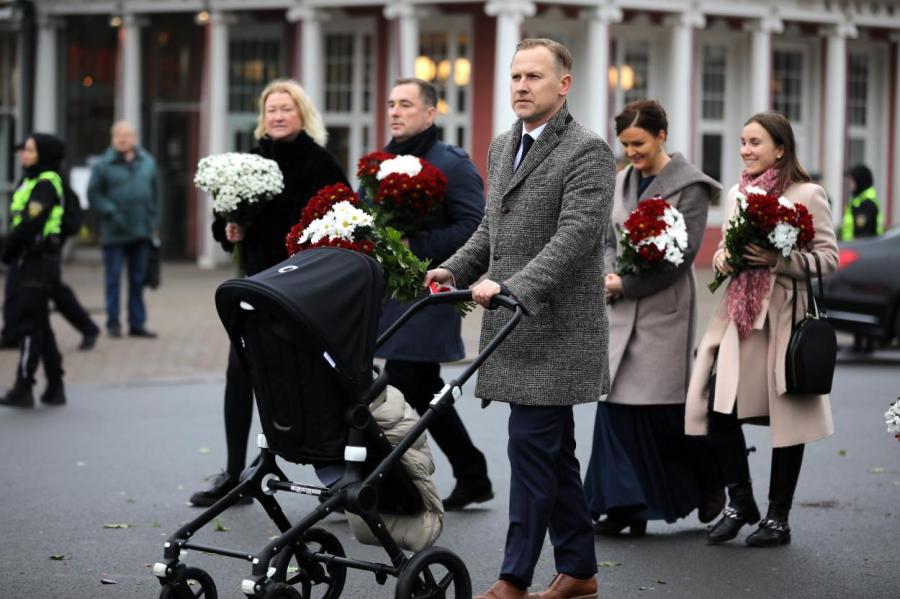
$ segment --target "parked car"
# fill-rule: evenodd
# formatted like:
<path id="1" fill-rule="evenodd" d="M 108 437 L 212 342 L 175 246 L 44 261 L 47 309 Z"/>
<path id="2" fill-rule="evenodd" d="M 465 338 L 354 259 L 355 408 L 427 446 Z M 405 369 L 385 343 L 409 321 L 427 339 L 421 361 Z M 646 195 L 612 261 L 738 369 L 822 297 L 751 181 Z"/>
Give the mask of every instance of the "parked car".
<path id="1" fill-rule="evenodd" d="M 882 236 L 839 243 L 839 265 L 837 271 L 824 279 L 825 303 L 828 319 L 837 330 L 853 333 L 859 337 L 871 337 L 877 344 L 887 345 L 895 338 L 900 339 L 900 227 L 894 227 Z"/>

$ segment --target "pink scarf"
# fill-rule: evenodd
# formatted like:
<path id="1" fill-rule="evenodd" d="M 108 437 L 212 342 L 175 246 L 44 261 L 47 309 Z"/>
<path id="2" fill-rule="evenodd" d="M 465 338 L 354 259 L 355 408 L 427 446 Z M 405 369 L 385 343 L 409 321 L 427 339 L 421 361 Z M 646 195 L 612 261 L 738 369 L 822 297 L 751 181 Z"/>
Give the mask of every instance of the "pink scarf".
<path id="1" fill-rule="evenodd" d="M 732 280 L 727 289 L 727 309 L 729 317 L 736 325 L 739 337 L 742 341 L 748 336 L 765 300 L 768 296 L 770 281 L 770 272 L 768 268 L 760 267 L 755 267 L 744 270 L 733 276 Z M 745 171 L 741 173 L 739 184 L 739 192 L 746 194 L 746 189 L 752 186 L 764 189 L 770 194 L 780 195 L 782 190 L 778 184 L 779 170 L 774 168 L 769 168 L 758 176 L 754 177 Z"/>

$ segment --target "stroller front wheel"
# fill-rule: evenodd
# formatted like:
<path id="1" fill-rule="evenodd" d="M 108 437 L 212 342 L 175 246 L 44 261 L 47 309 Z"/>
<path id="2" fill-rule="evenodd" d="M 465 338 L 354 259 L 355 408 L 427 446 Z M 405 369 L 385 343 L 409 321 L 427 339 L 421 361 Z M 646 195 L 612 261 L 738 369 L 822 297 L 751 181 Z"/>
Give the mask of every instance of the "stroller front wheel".
<path id="1" fill-rule="evenodd" d="M 299 595 L 305 599 L 337 599 L 341 595 L 346 579 L 346 567 L 338 564 L 321 562 L 307 556 L 311 555 L 327 555 L 345 557 L 345 552 L 338 538 L 330 532 L 322 528 L 315 527 L 305 532 L 300 547 L 288 547 L 282 550 L 272 562 L 276 572 L 271 578 L 277 582 L 300 587 Z"/>
<path id="2" fill-rule="evenodd" d="M 398 577 L 395 593 L 395 599 L 472 599 L 472 590 L 470 577 L 464 562 L 452 551 L 436 546 L 432 546 L 412 556 L 403 567 Z"/>
<path id="3" fill-rule="evenodd" d="M 194 598 L 217 599 L 217 591 L 214 581 L 204 570 L 193 567 L 185 567 L 179 569 L 173 580 L 164 584 L 158 599 L 190 599 Z"/>

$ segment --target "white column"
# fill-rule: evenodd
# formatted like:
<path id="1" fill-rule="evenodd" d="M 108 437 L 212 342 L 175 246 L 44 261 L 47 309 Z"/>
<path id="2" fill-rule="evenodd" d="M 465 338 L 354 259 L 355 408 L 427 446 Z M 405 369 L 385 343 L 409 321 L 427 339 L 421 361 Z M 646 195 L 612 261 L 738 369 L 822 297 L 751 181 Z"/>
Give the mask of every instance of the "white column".
<path id="1" fill-rule="evenodd" d="M 772 73 L 771 62 L 771 35 L 783 33 L 784 27 L 783 22 L 775 17 L 765 17 L 755 22 L 746 24 L 745 29 L 751 33 L 750 96 L 749 114 L 753 114 L 769 110 L 771 106 L 771 77 Z"/>
<path id="2" fill-rule="evenodd" d="M 847 37 L 856 37 L 857 33 L 855 26 L 851 23 L 842 23 L 826 30 L 825 99 L 825 115 L 823 181 L 832 203 L 832 215 L 834 223 L 839 223 L 842 216 L 844 197 L 843 174 L 845 170 L 846 124 L 847 60 L 846 41 Z"/>
<path id="3" fill-rule="evenodd" d="M 141 96 L 142 92 L 141 81 L 141 61 L 140 28 L 144 23 L 135 14 L 127 13 L 123 16 L 119 34 L 120 65 L 121 63 L 120 79 L 117 85 L 121 87 L 121 93 L 116 96 L 121 103 L 115 110 L 117 118 L 127 120 L 133 127 L 139 139 L 141 135 Z"/>
<path id="4" fill-rule="evenodd" d="M 623 14 L 619 6 L 605 4 L 583 12 L 582 19 L 587 19 L 587 51 L 582 62 L 584 67 L 578 71 L 584 79 L 585 97 L 591 99 L 591 107 L 584 122 L 585 126 L 601 135 L 604 139 L 608 139 L 610 134 L 609 127 L 610 120 L 609 107 L 609 79 L 608 75 L 610 59 L 610 38 L 609 27 L 611 23 L 622 22 Z"/>
<path id="5" fill-rule="evenodd" d="M 887 205 L 882 206 L 882 210 L 885 210 L 884 224 L 886 229 L 893 225 L 900 222 L 900 173 L 895 173 L 894 178 L 894 187 L 892 191 L 892 199 L 890 213 L 890 221 L 887 217 Z M 892 108 L 894 116 L 895 127 L 892 138 L 893 140 L 893 154 L 895 162 L 900 154 L 900 93 L 895 93 L 895 102 Z M 900 32 L 896 32 L 890 37 L 894 42 L 895 85 L 900 86 Z M 892 164 L 888 168 L 895 168 Z"/>
<path id="6" fill-rule="evenodd" d="M 700 13 L 693 10 L 673 15 L 667 19 L 667 24 L 672 28 L 671 37 L 669 72 L 669 81 L 670 91 L 667 111 L 669 126 L 666 148 L 668 152 L 681 152 L 690 160 L 692 156 L 692 102 L 694 54 L 693 50 L 694 30 L 705 27 L 707 19 Z"/>
<path id="7" fill-rule="evenodd" d="M 525 0 L 491 0 L 486 4 L 485 13 L 496 18 L 495 51 L 492 125 L 494 136 L 506 130 L 517 119 L 511 107 L 509 84 L 510 80 L 510 66 L 515 53 L 515 46 L 521 39 L 521 24 L 524 18 L 534 16 L 536 9 L 535 3 Z"/>
<path id="8" fill-rule="evenodd" d="M 324 90 L 324 77 L 322 69 L 324 52 L 322 29 L 322 22 L 328 19 L 326 13 L 307 4 L 303 4 L 292 8 L 287 12 L 287 21 L 292 22 L 300 22 L 300 37 L 299 60 L 301 83 L 312 102 L 319 110 L 323 110 Z"/>
<path id="9" fill-rule="evenodd" d="M 208 22 L 207 64 L 209 69 L 208 78 L 208 112 L 206 148 L 206 155 L 226 152 L 230 149 L 227 137 L 228 116 L 228 57 L 230 16 L 220 11 L 213 11 Z M 217 259 L 221 254 L 211 236 L 212 212 L 211 197 L 203 193 L 207 201 L 199 208 L 201 212 L 199 220 L 201 227 L 200 233 L 201 247 L 198 258 L 198 263 L 201 267 L 210 268 L 216 265 Z"/>
<path id="10" fill-rule="evenodd" d="M 37 27 L 34 106 L 33 127 L 35 131 L 53 133 L 58 132 L 58 76 L 59 78 L 57 44 L 58 34 L 57 30 L 58 22 L 55 18 L 48 15 L 39 15 L 37 21 Z"/>
<path id="11" fill-rule="evenodd" d="M 384 18 L 394 20 L 397 33 L 399 61 L 396 72 L 399 78 L 415 77 L 415 61 L 419 52 L 419 10 L 408 0 L 400 0 L 386 5 L 383 10 Z"/>

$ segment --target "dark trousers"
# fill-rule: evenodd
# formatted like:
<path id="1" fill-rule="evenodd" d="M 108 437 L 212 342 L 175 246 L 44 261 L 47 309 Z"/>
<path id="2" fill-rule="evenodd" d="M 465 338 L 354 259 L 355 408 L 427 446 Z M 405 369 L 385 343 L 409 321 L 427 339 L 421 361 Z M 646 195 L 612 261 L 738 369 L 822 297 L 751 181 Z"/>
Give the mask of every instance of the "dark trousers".
<path id="1" fill-rule="evenodd" d="M 98 334 L 99 328 L 81 304 L 71 287 L 61 281 L 50 290 L 50 299 L 64 318 L 77 330 L 84 336 Z M 14 263 L 8 267 L 4 293 L 3 317 L 4 323 L 2 335 L 3 342 L 17 343 L 21 336 L 20 324 L 21 318 L 20 312 L 19 283 L 19 267 Z"/>
<path id="2" fill-rule="evenodd" d="M 127 261 L 128 293 L 128 316 L 130 330 L 140 330 L 145 327 L 146 313 L 143 298 L 143 291 L 151 248 L 149 240 L 139 240 L 134 242 L 107 245 L 102 247 L 105 271 L 105 288 L 107 319 L 107 330 L 116 330 L 120 328 L 120 282 L 123 266 Z"/>
<path id="3" fill-rule="evenodd" d="M 432 422 L 428 429 L 436 444 L 447 457 L 451 465 L 454 477 L 458 480 L 487 479 L 487 469 L 485 456 L 474 445 L 457 411 L 452 406 Z M 444 387 L 444 382 L 440 376 L 440 364 L 397 360 L 387 360 L 385 366 L 389 383 L 403 393 L 405 399 L 421 416 L 428 410 L 430 401 Z"/>
<path id="4" fill-rule="evenodd" d="M 25 256 L 19 267 L 19 289 L 18 294 L 20 301 L 19 313 L 21 317 L 20 357 L 17 374 L 17 382 L 33 384 L 38 364 L 43 363 L 46 377 L 50 381 L 60 381 L 62 376 L 62 360 L 49 320 L 49 300 L 60 283 L 60 267 L 59 256 L 54 254 L 37 254 Z"/>
<path id="5" fill-rule="evenodd" d="M 575 450 L 574 422 L 572 406 L 528 406 L 510 405 L 508 455 L 511 469 L 509 509 L 509 525 L 500 577 L 523 590 L 531 585 L 534 571 L 548 530 L 553 547 L 557 572 L 580 578 L 589 578 L 597 573 L 592 525 Z"/>
<path id="6" fill-rule="evenodd" d="M 750 475 L 746 443 L 740 423 L 735 414 L 725 414 L 709 411 L 709 436 L 720 464 L 725 484 L 730 487 L 750 485 Z M 774 507 L 784 513 L 790 510 L 801 468 L 805 444 L 773 448 L 770 475 L 769 495 L 770 509 Z"/>
<path id="7" fill-rule="evenodd" d="M 245 466 L 249 435 L 252 422 L 253 408 L 253 392 L 251 380 L 239 358 L 236 350 L 231 346 L 228 359 L 224 398 L 224 414 L 227 456 L 226 472 L 236 478 L 243 470 Z"/>

